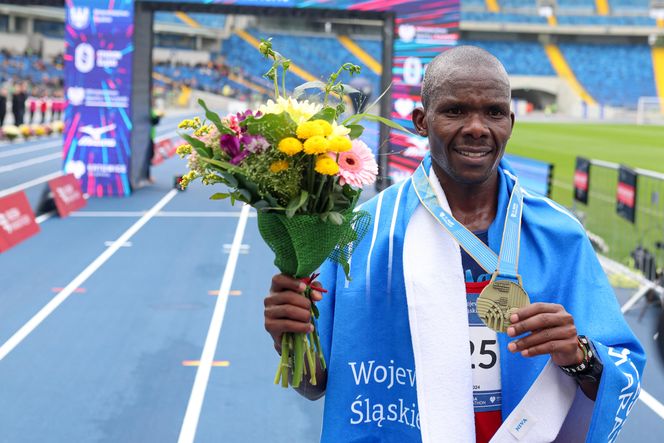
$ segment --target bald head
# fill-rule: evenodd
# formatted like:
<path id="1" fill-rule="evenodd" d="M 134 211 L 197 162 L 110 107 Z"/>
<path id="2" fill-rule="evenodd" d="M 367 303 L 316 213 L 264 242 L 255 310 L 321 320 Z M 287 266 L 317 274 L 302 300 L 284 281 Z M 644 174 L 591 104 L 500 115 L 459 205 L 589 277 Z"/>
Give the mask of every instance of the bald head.
<path id="1" fill-rule="evenodd" d="M 494 56 L 485 50 L 474 46 L 459 46 L 439 54 L 431 61 L 427 67 L 423 82 L 421 95 L 423 107 L 427 109 L 428 105 L 434 101 L 440 93 L 445 91 L 445 81 L 460 76 L 482 78 L 503 84 L 509 101 L 511 94 L 509 81 L 507 73 L 501 62 Z"/>

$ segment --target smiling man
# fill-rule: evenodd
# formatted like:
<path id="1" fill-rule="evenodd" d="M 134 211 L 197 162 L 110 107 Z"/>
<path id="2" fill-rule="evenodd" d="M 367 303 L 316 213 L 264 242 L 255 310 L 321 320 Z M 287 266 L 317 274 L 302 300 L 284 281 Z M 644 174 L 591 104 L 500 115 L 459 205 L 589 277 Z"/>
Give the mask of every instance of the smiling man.
<path id="1" fill-rule="evenodd" d="M 464 45 L 437 56 L 428 67 L 422 88 L 422 106 L 412 113 L 417 132 L 428 139 L 430 151 L 410 179 L 389 188 L 363 206 L 373 217 L 373 229 L 353 252 L 350 281 L 330 262 L 323 266 L 321 280 L 328 294 L 315 294 L 320 312 L 319 327 L 328 370 L 318 369 L 320 384 L 302 386 L 298 391 L 311 399 L 326 395 L 322 442 L 546 442 L 614 441 L 638 395 L 645 358 L 643 350 L 624 321 L 614 295 L 581 226 L 563 207 L 520 188 L 518 180 L 502 158 L 514 124 L 508 76 L 499 61 L 484 50 Z M 309 332 L 309 303 L 301 294 L 303 283 L 277 274 L 265 303 L 265 326 L 279 348 L 282 332 Z"/>

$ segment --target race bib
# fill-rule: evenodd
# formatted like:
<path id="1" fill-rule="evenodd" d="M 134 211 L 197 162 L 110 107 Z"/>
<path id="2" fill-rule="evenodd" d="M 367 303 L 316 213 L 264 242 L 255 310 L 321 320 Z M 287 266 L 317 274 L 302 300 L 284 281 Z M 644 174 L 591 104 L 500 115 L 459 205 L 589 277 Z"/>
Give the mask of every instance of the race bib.
<path id="1" fill-rule="evenodd" d="M 481 412 L 501 410 L 501 399 L 500 357 L 497 333 L 485 326 L 477 314 L 476 309 L 477 294 L 467 294 L 470 334 L 471 366 L 473 383 L 474 405 L 475 412 Z"/>

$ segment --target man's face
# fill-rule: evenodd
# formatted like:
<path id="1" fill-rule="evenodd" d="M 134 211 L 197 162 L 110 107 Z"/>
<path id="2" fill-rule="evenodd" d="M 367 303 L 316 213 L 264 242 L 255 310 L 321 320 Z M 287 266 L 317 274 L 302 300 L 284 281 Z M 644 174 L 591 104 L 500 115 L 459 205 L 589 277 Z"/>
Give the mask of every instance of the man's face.
<path id="1" fill-rule="evenodd" d="M 476 68 L 463 71 L 459 70 L 439 81 L 433 99 L 428 103 L 427 110 L 418 109 L 413 112 L 413 120 L 420 136 L 428 136 L 432 159 L 437 166 L 451 179 L 460 184 L 470 185 L 483 183 L 493 176 L 502 157 L 514 123 L 514 116 L 510 109 L 509 87 L 501 77 L 487 68 Z"/>

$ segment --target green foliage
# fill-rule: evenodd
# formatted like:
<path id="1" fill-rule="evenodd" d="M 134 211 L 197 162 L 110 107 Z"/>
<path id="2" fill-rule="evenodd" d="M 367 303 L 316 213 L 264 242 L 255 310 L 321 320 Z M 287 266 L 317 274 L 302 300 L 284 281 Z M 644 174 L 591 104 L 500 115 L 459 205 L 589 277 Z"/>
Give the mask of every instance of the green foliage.
<path id="1" fill-rule="evenodd" d="M 252 116 L 246 118 L 242 123 L 247 129 L 247 132 L 252 135 L 262 135 L 271 145 L 276 146 L 282 138 L 290 137 L 294 137 L 296 132 L 297 126 L 288 113 L 284 112 L 280 114 L 267 114 L 257 118 Z"/>

